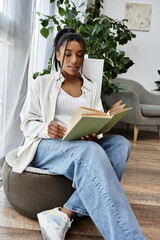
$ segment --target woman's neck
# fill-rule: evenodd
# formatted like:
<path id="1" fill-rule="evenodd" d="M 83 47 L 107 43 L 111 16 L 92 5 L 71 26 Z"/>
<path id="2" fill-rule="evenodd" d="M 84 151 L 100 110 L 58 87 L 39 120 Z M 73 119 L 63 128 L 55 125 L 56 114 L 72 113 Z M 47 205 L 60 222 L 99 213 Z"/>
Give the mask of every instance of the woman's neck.
<path id="1" fill-rule="evenodd" d="M 81 81 L 82 81 L 82 79 L 80 73 L 76 74 L 78 75 L 73 75 L 73 76 L 66 73 L 62 73 L 63 77 L 64 75 L 65 82 L 70 83 L 75 83 Z"/>
<path id="2" fill-rule="evenodd" d="M 63 83 L 62 84 L 62 89 L 70 95 L 74 97 L 78 97 L 82 95 L 82 91 L 81 88 L 83 84 L 83 79 L 82 79 L 80 74 L 72 76 L 70 75 L 63 74 L 63 75 L 65 79 Z"/>

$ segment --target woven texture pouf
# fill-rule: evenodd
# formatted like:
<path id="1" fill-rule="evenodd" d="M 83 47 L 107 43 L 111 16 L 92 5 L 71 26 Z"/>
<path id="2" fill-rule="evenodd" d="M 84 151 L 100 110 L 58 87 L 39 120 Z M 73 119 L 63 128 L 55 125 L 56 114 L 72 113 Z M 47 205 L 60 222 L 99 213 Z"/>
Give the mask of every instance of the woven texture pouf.
<path id="1" fill-rule="evenodd" d="M 36 218 L 37 213 L 49 209 L 56 207 L 61 206 L 67 201 L 75 189 L 72 188 L 72 181 L 61 175 L 57 175 L 44 170 L 39 169 L 31 167 L 27 167 L 25 171 L 21 174 L 13 172 L 11 168 L 5 160 L 3 167 L 3 185 L 4 191 L 8 199 L 13 207 L 22 214 L 32 218 Z M 16 157 L 16 152 L 14 151 L 7 155 L 7 157 L 14 158 Z"/>

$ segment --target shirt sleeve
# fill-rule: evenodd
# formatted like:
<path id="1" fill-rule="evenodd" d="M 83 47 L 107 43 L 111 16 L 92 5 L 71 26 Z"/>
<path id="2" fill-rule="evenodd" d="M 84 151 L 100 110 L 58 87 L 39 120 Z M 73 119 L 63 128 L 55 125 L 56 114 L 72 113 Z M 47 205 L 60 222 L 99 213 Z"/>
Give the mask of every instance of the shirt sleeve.
<path id="1" fill-rule="evenodd" d="M 94 82 L 93 84 L 93 93 L 91 94 L 95 95 L 93 97 L 93 108 L 97 110 L 103 111 L 104 113 L 104 111 L 101 98 L 101 93 L 98 87 Z"/>
<path id="2" fill-rule="evenodd" d="M 94 102 L 93 103 L 93 108 L 100 111 L 104 112 L 104 111 L 101 98 L 101 93 L 98 87 L 94 82 L 93 85 L 93 94 L 92 92 L 93 96 L 94 101 L 93 99 Z M 100 134 L 97 136 L 99 140 L 101 138 L 103 137 L 103 134 Z"/>
<path id="3" fill-rule="evenodd" d="M 21 125 L 20 127 L 25 137 L 36 138 L 49 138 L 48 133 L 48 123 L 43 122 L 42 115 L 41 107 L 39 97 L 38 83 L 37 85 L 38 78 L 32 82 L 32 85 L 30 90 L 28 94 L 20 115 L 21 121 Z"/>

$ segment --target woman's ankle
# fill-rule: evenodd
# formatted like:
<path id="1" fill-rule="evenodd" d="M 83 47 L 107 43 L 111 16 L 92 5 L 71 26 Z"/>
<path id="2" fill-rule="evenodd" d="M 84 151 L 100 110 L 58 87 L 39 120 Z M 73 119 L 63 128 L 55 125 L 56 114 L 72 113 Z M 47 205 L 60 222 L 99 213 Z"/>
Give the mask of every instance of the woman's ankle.
<path id="1" fill-rule="evenodd" d="M 72 218 L 74 217 L 76 213 L 72 211 L 71 210 L 64 207 L 63 207 L 59 210 L 62 212 L 66 214 L 67 214 L 70 219 L 74 219 Z"/>

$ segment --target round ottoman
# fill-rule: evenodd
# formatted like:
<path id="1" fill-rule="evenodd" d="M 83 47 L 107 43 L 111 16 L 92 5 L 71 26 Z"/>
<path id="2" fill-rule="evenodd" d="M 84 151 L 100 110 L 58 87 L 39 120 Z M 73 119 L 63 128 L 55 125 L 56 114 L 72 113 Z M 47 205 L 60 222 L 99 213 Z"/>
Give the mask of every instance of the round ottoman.
<path id="1" fill-rule="evenodd" d="M 11 168 L 5 160 L 3 167 L 3 187 L 6 195 L 8 199 L 14 208 L 21 213 L 27 216 L 32 218 L 36 218 L 37 213 L 49 209 L 56 207 L 61 206 L 66 202 L 74 191 L 75 190 L 72 186 L 72 181 L 61 175 L 57 175 L 44 170 L 39 169 L 31 167 L 27 167 L 25 171 L 21 174 L 13 172 Z M 8 157 L 15 157 L 15 151 Z"/>

